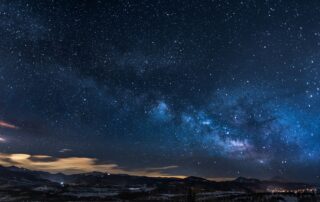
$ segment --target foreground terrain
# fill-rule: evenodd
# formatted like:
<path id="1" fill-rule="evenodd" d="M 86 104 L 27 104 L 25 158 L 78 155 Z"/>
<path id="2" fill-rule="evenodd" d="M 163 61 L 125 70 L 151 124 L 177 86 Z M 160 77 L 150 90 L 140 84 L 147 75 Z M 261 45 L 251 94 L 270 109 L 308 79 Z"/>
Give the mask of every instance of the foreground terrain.
<path id="1" fill-rule="evenodd" d="M 320 195 L 317 194 L 318 186 L 309 184 L 288 182 L 276 180 L 266 181 L 261 181 L 256 179 L 238 178 L 232 181 L 220 182 L 210 181 L 202 178 L 194 177 L 189 177 L 184 179 L 170 178 L 156 178 L 122 175 L 113 175 L 106 173 L 91 173 L 70 175 L 58 174 L 52 174 L 44 172 L 32 171 L 21 168 L 13 167 L 0 167 L 0 201 L 320 201 Z"/>

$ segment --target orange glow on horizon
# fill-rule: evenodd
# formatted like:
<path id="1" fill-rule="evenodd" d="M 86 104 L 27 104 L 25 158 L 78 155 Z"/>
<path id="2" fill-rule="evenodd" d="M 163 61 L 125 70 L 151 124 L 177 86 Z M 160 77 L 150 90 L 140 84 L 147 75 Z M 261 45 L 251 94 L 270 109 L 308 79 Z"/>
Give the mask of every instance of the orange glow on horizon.
<path id="1" fill-rule="evenodd" d="M 0 153 L 0 165 L 8 167 L 9 166 L 13 166 L 20 167 L 32 170 L 49 172 L 52 173 L 57 173 L 59 172 L 67 174 L 73 174 L 91 172 L 97 171 L 98 172 L 103 172 L 113 174 L 125 174 L 139 176 L 158 177 L 162 177 L 166 178 L 170 177 L 179 178 L 184 178 L 187 176 L 176 175 L 172 175 L 164 171 L 177 168 L 179 167 L 174 165 L 169 166 L 154 168 L 129 169 L 121 168 L 118 164 L 112 163 L 107 164 L 103 163 L 99 163 L 97 159 L 93 158 L 81 157 L 56 157 L 45 155 L 33 155 L 21 153 L 12 154 Z"/>

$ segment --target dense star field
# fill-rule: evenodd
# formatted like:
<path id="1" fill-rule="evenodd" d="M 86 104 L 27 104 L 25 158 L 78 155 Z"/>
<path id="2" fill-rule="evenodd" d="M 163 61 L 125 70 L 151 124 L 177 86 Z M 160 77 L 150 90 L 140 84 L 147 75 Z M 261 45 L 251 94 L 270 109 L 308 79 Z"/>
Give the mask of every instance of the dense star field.
<path id="1" fill-rule="evenodd" d="M 315 182 L 319 182 L 320 170 L 320 13 L 320 1 L 249 0 L 237 1 L 222 0 L 200 1 L 195 0 L 155 1 L 140 0 L 76 1 L 51 0 L 46 1 L 2 0 L 0 6 L 0 165 L 13 165 L 42 171 L 72 173 L 96 171 L 152 176 L 175 176 L 180 177 L 193 175 L 218 180 L 228 179 L 241 176 L 268 179 L 277 176 L 285 179 Z"/>

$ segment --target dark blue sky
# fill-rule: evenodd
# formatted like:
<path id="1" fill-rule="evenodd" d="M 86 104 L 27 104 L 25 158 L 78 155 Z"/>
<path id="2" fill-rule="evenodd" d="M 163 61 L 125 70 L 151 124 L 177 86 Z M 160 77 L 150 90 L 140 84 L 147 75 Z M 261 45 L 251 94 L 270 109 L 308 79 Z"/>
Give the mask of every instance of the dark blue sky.
<path id="1" fill-rule="evenodd" d="M 0 2 L 0 85 L 2 89 L 0 96 L 0 157 L 21 154 L 30 154 L 28 165 L 35 164 L 32 155 L 46 155 L 58 159 L 76 157 L 94 159 L 94 164 L 117 164 L 117 169 L 131 174 L 157 170 L 164 175 L 193 175 L 210 178 L 231 178 L 239 176 L 266 178 L 277 176 L 293 180 L 319 181 L 320 159 L 320 107 L 320 57 L 320 3 L 316 1 L 257 1 L 253 0 L 233 1 L 220 0 L 202 1 L 181 0 L 173 1 L 123 1 L 58 1 L 7 1 Z"/>

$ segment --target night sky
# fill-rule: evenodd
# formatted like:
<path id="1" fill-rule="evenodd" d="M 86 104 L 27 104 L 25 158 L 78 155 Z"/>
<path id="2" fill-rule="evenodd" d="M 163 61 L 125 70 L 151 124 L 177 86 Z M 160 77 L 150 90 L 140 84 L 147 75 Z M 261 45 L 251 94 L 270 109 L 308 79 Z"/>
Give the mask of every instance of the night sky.
<path id="1" fill-rule="evenodd" d="M 172 1 L 122 0 L 90 1 L 80 0 L 22 1 L 1 0 L 0 8 L 0 164 L 7 166 L 12 165 L 45 171 L 72 173 L 98 171 L 153 176 L 197 176 L 218 180 L 234 178 L 240 176 L 267 179 L 277 176 L 286 179 L 319 182 L 320 166 L 320 2 L 315 0 L 306 1 L 286 0 L 245 0 L 241 1 L 221 0 L 178 0 Z"/>

